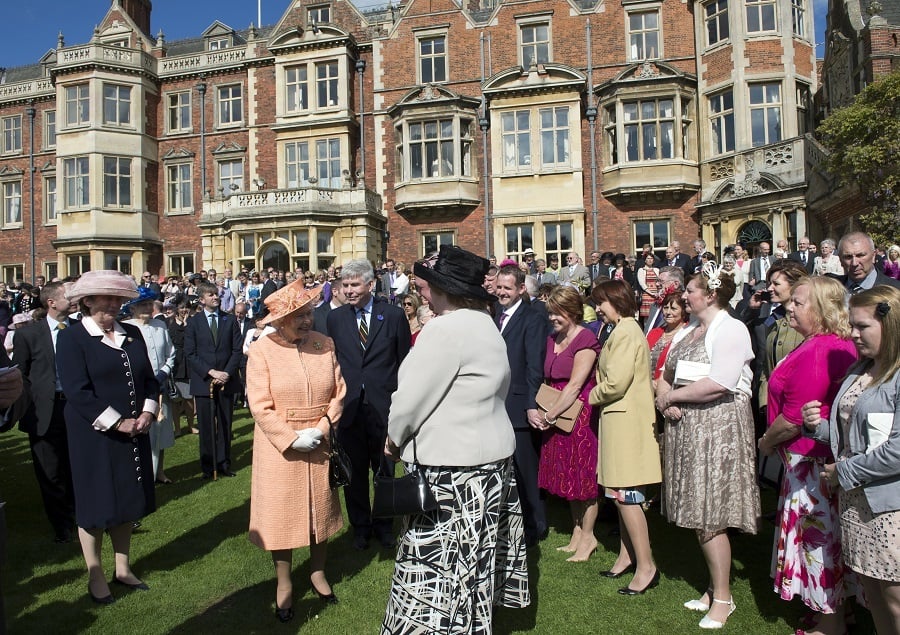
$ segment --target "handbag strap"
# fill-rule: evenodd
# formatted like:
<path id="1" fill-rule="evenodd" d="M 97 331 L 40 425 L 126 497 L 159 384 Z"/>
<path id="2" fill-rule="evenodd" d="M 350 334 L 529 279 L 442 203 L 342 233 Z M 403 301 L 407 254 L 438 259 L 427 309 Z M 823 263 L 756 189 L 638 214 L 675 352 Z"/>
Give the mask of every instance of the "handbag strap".
<path id="1" fill-rule="evenodd" d="M 416 440 L 417 432 L 415 436 L 414 434 L 411 439 L 413 446 L 413 464 L 416 468 L 412 471 L 418 471 L 419 466 L 418 461 L 417 455 Z M 395 476 L 392 474 L 385 474 L 383 471 L 384 463 L 379 467 L 378 474 L 382 476 L 393 478 Z"/>

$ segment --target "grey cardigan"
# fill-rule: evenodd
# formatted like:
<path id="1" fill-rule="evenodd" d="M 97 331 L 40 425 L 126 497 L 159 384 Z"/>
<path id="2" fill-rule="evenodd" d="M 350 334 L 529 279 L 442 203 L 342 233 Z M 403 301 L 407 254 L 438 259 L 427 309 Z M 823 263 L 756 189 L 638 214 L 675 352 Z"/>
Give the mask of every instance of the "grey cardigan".
<path id="1" fill-rule="evenodd" d="M 845 392 L 865 370 L 866 366 L 858 364 L 852 368 L 840 387 L 831 410 L 828 426 L 823 421 L 809 437 L 830 445 L 833 454 L 836 458 L 845 446 L 849 446 L 850 456 L 847 460 L 837 462 L 837 473 L 841 487 L 847 491 L 861 486 L 873 512 L 877 514 L 891 511 L 900 510 L 900 370 L 882 384 L 871 386 L 861 394 L 852 410 L 848 438 L 843 438 L 838 420 L 838 405 Z M 882 444 L 867 454 L 868 440 L 867 421 L 869 413 L 893 413 L 893 423 L 888 439 Z"/>

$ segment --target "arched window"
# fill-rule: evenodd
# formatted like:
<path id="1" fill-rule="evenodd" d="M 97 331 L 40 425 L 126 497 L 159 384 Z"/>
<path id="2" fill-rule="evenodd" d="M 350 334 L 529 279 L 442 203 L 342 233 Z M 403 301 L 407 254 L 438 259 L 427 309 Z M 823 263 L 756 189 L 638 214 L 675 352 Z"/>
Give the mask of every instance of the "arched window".
<path id="1" fill-rule="evenodd" d="M 280 242 L 276 241 L 266 245 L 262 253 L 262 269 L 265 270 L 271 267 L 283 271 L 290 271 L 290 260 L 287 248 Z"/>

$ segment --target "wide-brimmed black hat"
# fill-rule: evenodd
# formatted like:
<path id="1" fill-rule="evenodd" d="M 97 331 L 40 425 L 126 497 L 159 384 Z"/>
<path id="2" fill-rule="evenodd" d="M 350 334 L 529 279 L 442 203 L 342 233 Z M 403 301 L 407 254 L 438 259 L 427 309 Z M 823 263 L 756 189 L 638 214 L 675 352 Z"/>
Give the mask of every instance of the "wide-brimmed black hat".
<path id="1" fill-rule="evenodd" d="M 456 246 L 443 245 L 434 264 L 429 266 L 427 260 L 414 263 L 414 273 L 417 278 L 421 278 L 449 294 L 463 297 L 487 300 L 496 299 L 484 289 L 483 285 L 485 277 L 490 265 L 488 260 Z"/>

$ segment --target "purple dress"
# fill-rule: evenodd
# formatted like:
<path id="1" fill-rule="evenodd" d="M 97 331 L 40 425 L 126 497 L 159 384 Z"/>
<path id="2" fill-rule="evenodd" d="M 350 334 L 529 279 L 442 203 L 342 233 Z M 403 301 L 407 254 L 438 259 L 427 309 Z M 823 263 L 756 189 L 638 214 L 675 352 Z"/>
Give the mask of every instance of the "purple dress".
<path id="1" fill-rule="evenodd" d="M 542 444 L 538 475 L 538 486 L 554 495 L 570 500 L 590 500 L 598 496 L 597 470 L 598 446 L 597 428 L 598 424 L 593 408 L 588 404 L 588 396 L 596 382 L 594 373 L 590 373 L 578 396 L 585 405 L 571 432 L 566 433 L 553 428 L 543 432 Z M 567 348 L 558 354 L 554 352 L 555 341 L 552 336 L 548 338 L 544 369 L 545 377 L 553 388 L 562 389 L 567 385 L 573 369 L 575 355 L 581 350 L 590 349 L 598 356 L 601 348 L 595 335 L 589 329 L 583 329 L 572 341 Z"/>

